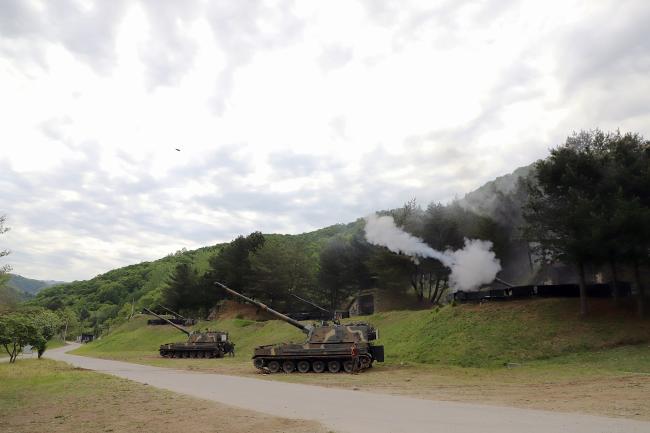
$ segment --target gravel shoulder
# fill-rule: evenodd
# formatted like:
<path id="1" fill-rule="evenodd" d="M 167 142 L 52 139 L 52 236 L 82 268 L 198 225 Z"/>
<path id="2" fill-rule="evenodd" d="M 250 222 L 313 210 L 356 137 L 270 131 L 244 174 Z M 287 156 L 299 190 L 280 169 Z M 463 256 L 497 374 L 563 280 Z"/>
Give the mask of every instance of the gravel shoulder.
<path id="1" fill-rule="evenodd" d="M 650 422 L 514 408 L 432 400 L 310 385 L 263 380 L 251 378 L 192 372 L 71 355 L 64 352 L 76 348 L 72 345 L 66 348 L 56 349 L 46 353 L 48 357 L 66 362 L 79 367 L 95 370 L 160 388 L 267 414 L 286 418 L 317 421 L 336 432 L 365 433 L 429 432 L 433 429 L 460 433 L 479 432 L 516 432 L 537 433 L 553 431 L 574 432 L 650 432 Z"/>

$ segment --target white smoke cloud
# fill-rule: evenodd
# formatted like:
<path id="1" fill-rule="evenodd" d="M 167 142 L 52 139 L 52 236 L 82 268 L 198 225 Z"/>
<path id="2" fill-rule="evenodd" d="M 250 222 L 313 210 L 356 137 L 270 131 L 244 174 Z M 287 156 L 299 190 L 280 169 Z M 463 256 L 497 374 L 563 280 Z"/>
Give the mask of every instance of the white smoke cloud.
<path id="1" fill-rule="evenodd" d="M 444 254 L 452 258 L 451 272 L 449 281 L 451 286 L 454 291 L 461 290 L 467 291 L 476 289 L 481 285 L 494 281 L 496 275 L 501 269 L 500 261 L 496 257 L 495 253 L 491 249 L 493 245 L 491 241 L 486 241 L 475 239 L 465 239 L 465 244 L 464 248 L 456 251 L 447 250 Z"/>
<path id="2" fill-rule="evenodd" d="M 448 250 L 443 252 L 434 249 L 427 245 L 423 240 L 409 234 L 398 228 L 391 216 L 378 216 L 374 214 L 365 218 L 366 222 L 365 228 L 366 240 L 375 245 L 383 246 L 396 253 L 401 253 L 413 257 L 417 263 L 417 258 L 433 258 L 438 260 L 445 266 L 451 269 L 449 284 L 454 291 L 462 290 L 467 291 L 476 290 L 480 285 L 492 282 L 501 268 L 500 262 L 491 250 L 493 242 L 473 239 L 465 239 L 465 248 L 455 251 Z"/>

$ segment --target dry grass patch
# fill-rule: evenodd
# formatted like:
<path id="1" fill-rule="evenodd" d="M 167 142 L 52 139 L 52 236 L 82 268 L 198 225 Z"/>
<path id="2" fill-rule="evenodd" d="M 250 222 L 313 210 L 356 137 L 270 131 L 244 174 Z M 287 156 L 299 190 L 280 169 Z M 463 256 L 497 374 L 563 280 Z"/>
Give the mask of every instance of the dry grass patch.
<path id="1" fill-rule="evenodd" d="M 48 360 L 19 360 L 16 365 L 0 365 L 0 431 L 10 433 L 29 433 L 37 431 L 82 433 L 89 432 L 176 432 L 183 431 L 201 433 L 205 432 L 242 433 L 246 432 L 273 433 L 325 433 L 325 429 L 318 423 L 274 417 L 185 396 L 109 376 L 71 367 L 66 364 Z"/>

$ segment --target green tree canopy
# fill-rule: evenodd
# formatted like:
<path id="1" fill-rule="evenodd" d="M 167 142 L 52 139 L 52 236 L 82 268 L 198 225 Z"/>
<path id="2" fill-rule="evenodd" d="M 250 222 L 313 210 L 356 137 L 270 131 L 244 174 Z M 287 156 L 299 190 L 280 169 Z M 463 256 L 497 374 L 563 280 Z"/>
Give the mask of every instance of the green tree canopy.
<path id="1" fill-rule="evenodd" d="M 581 314 L 587 314 L 585 278 L 585 264 L 608 261 L 627 260 L 633 263 L 648 262 L 648 223 L 650 225 L 647 187 L 650 183 L 648 175 L 649 157 L 648 142 L 636 134 L 605 133 L 599 130 L 581 132 L 568 137 L 564 145 L 552 150 L 549 157 L 536 163 L 534 175 L 526 181 L 529 197 L 524 210 L 525 225 L 524 236 L 535 245 L 538 259 L 547 262 L 559 261 L 576 265 L 580 281 L 581 303 Z M 645 297 L 642 293 L 639 300 L 641 306 Z M 638 278 L 639 289 L 643 292 L 643 286 Z"/>
<path id="2" fill-rule="evenodd" d="M 36 348 L 38 352 L 39 359 L 46 349 L 47 343 L 60 329 L 62 323 L 58 315 L 51 311 L 40 308 L 29 309 L 0 316 L 0 344 L 10 356 L 10 363 L 13 363 L 23 347 L 30 345 Z"/>

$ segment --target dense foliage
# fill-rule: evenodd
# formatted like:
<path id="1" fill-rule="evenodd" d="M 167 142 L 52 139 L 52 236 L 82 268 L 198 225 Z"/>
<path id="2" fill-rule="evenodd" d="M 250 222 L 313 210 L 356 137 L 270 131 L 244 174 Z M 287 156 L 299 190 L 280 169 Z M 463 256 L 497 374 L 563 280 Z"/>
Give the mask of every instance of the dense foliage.
<path id="1" fill-rule="evenodd" d="M 2 346 L 10 357 L 10 363 L 15 362 L 17 356 L 24 347 L 29 345 L 37 349 L 39 359 L 45 351 L 47 346 L 47 342 L 59 331 L 64 322 L 61 316 L 49 310 L 41 308 L 31 308 L 0 316 L 0 346 Z"/>
<path id="2" fill-rule="evenodd" d="M 188 261 L 201 270 L 207 269 L 207 260 L 220 246 L 214 246 L 191 251 L 180 250 L 154 262 L 145 262 L 112 270 L 89 280 L 69 283 L 46 288 L 39 293 L 27 305 L 38 305 L 53 310 L 68 310 L 74 312 L 79 321 L 78 329 L 71 329 L 68 333 L 93 333 L 97 335 L 114 325 L 127 319 L 133 312 L 143 307 L 154 307 L 162 302 L 162 292 L 172 271 L 177 264 Z"/>
<path id="3" fill-rule="evenodd" d="M 609 263 L 614 279 L 617 274 L 617 265 L 623 263 L 633 266 L 639 295 L 639 314 L 643 315 L 645 294 L 638 267 L 649 262 L 650 236 L 650 143 L 637 134 L 606 133 L 596 130 L 583 132 L 570 136 L 565 144 L 552 150 L 548 158 L 537 163 L 535 173 L 526 183 L 529 198 L 524 210 L 524 216 L 526 220 L 525 237 L 534 243 L 538 258 L 542 261 L 572 263 L 576 265 L 579 275 L 581 291 L 581 314 L 587 314 L 585 279 L 585 265 Z"/>

